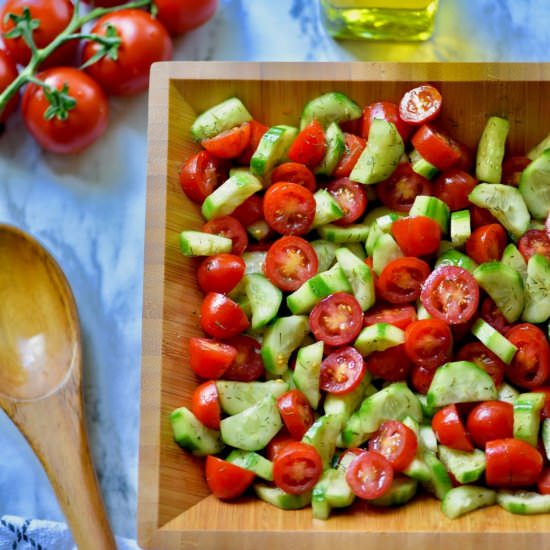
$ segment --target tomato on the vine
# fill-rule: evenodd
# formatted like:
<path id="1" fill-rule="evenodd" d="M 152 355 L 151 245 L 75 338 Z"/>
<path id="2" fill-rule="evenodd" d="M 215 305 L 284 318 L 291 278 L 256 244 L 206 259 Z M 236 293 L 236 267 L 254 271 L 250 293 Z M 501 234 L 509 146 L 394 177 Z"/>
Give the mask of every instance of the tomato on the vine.
<path id="1" fill-rule="evenodd" d="M 46 151 L 63 154 L 73 154 L 85 149 L 100 137 L 106 131 L 109 110 L 107 97 L 99 85 L 88 75 L 77 69 L 60 67 L 47 70 L 35 76 L 47 85 L 61 92 L 66 86 L 66 93 L 76 102 L 65 109 L 52 106 L 47 98 L 43 88 L 31 82 L 26 88 L 22 100 L 22 115 L 27 128 L 31 134 Z"/>
<path id="2" fill-rule="evenodd" d="M 131 95 L 147 89 L 149 82 L 149 73 L 151 65 L 156 62 L 169 60 L 172 56 L 173 47 L 169 34 L 163 26 L 147 12 L 136 9 L 125 9 L 102 16 L 95 24 L 90 32 L 100 36 L 110 36 L 113 32 L 122 40 L 116 49 L 116 58 L 108 54 L 86 68 L 87 73 L 93 77 L 104 89 L 108 94 L 119 95 Z M 102 46 L 95 41 L 87 41 L 82 52 L 82 60 L 85 64 L 100 51 Z"/>
<path id="3" fill-rule="evenodd" d="M 4 49 L 0 48 L 0 94 L 17 78 L 18 74 L 16 63 L 10 54 Z M 10 100 L 4 109 L 0 113 L 0 124 L 4 123 L 15 110 L 17 106 L 19 97 L 17 92 Z"/>

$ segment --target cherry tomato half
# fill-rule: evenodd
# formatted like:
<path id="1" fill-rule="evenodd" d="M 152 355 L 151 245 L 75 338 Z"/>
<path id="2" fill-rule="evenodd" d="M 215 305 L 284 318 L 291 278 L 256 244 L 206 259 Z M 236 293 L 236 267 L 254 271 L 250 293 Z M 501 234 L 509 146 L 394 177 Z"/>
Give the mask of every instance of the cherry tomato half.
<path id="1" fill-rule="evenodd" d="M 428 264 L 422 260 L 414 257 L 403 257 L 392 261 L 387 264 L 382 271 L 376 283 L 377 292 L 381 298 L 391 303 L 400 305 L 415 301 L 420 296 L 422 285 L 430 273 L 430 268 Z"/>
<path id="2" fill-rule="evenodd" d="M 509 330 L 512 326 L 506 319 L 491 297 L 487 296 L 482 303 L 480 311 L 480 317 L 497 330 L 503 334 Z"/>
<path id="3" fill-rule="evenodd" d="M 252 224 L 263 219 L 263 198 L 255 194 L 249 197 L 230 214 L 237 219 L 245 228 Z"/>
<path id="4" fill-rule="evenodd" d="M 423 394 L 427 394 L 428 391 L 431 384 L 436 371 L 436 369 L 429 369 L 416 365 L 414 365 L 411 370 L 410 375 L 410 381 L 412 385 L 419 393 Z"/>
<path id="5" fill-rule="evenodd" d="M 256 150 L 263 135 L 267 132 L 268 128 L 267 126 L 255 120 L 251 120 L 248 124 L 250 125 L 250 138 L 248 144 L 243 151 L 236 160 L 237 163 L 241 165 L 249 165 L 251 158 L 253 154 Z"/>
<path id="6" fill-rule="evenodd" d="M 179 179 L 182 189 L 191 201 L 201 204 L 209 194 L 225 181 L 227 175 L 227 171 L 222 161 L 214 157 L 205 150 L 201 150 L 200 152 L 190 157 L 183 165 L 179 175 Z"/>
<path id="7" fill-rule="evenodd" d="M 199 376 L 206 379 L 218 379 L 225 373 L 237 355 L 237 349 L 231 345 L 214 340 L 200 337 L 193 337 L 189 339 L 189 364 L 191 369 Z"/>
<path id="8" fill-rule="evenodd" d="M 354 134 L 345 132 L 344 134 L 345 142 L 345 148 L 344 153 L 341 157 L 332 174 L 336 178 L 348 177 L 366 145 L 366 141 L 362 138 Z"/>
<path id="9" fill-rule="evenodd" d="M 279 239 L 272 244 L 269 249 L 265 261 L 264 268 L 264 272 L 268 279 L 276 286 L 284 291 L 293 291 L 300 287 L 302 284 L 316 274 L 318 269 L 318 259 L 314 249 L 307 241 L 299 237 L 291 236 L 286 236 Z"/>
<path id="10" fill-rule="evenodd" d="M 510 185 L 518 187 L 522 173 L 531 162 L 530 158 L 522 156 L 512 156 L 505 159 L 502 165 L 502 175 L 501 182 L 504 184 Z"/>
<path id="11" fill-rule="evenodd" d="M 450 327 L 443 320 L 435 319 L 425 319 L 416 321 L 408 326 L 405 333 L 405 349 L 410 360 L 416 365 L 431 369 L 435 369 L 451 359 L 453 341 Z"/>
<path id="12" fill-rule="evenodd" d="M 276 457 L 280 452 L 287 445 L 296 441 L 296 438 L 293 438 L 286 428 L 284 427 L 271 439 L 266 448 L 266 456 L 269 460 L 274 461 Z"/>
<path id="13" fill-rule="evenodd" d="M 539 254 L 544 256 L 550 260 L 550 238 L 545 230 L 532 229 L 523 234 L 518 243 L 518 249 L 527 262 L 534 254 Z"/>
<path id="14" fill-rule="evenodd" d="M 321 340 L 326 344 L 332 346 L 339 346 L 347 344 L 354 340 L 358 335 L 363 325 L 362 309 L 353 295 L 343 292 L 339 292 L 330 295 L 322 300 L 314 306 L 309 316 L 309 323 L 311 330 L 317 340 Z"/>
<path id="15" fill-rule="evenodd" d="M 234 464 L 221 459 L 212 455 L 208 455 L 206 459 L 206 464 L 205 468 L 207 484 L 210 490 L 216 497 L 224 500 L 228 500 L 236 498 L 242 494 L 251 484 L 255 477 L 254 473 Z"/>
<path id="16" fill-rule="evenodd" d="M 232 216 L 220 216 L 222 217 L 215 218 L 205 223 L 202 228 L 202 231 L 208 233 L 225 237 L 232 240 L 232 255 L 240 255 L 246 250 L 248 243 L 248 236 L 245 229 L 239 221 Z"/>
<path id="17" fill-rule="evenodd" d="M 470 452 L 474 450 L 472 443 L 469 438 L 463 423 L 459 415 L 456 405 L 452 404 L 444 407 L 437 412 L 432 419 L 432 427 L 439 442 L 443 445 L 459 450 Z"/>
<path id="18" fill-rule="evenodd" d="M 468 415 L 467 422 L 467 427 L 471 438 L 477 447 L 484 449 L 487 442 L 497 439 L 513 438 L 513 406 L 509 403 L 502 401 L 487 401 L 477 404 Z"/>
<path id="19" fill-rule="evenodd" d="M 333 223 L 338 225 L 348 225 L 354 222 L 362 216 L 367 206 L 367 196 L 363 185 L 352 181 L 348 177 L 344 177 L 332 181 L 328 186 L 327 190 L 336 201 L 344 212 L 344 216 Z"/>
<path id="20" fill-rule="evenodd" d="M 382 423 L 375 435 L 369 441 L 368 450 L 379 453 L 387 459 L 395 471 L 401 472 L 407 468 L 415 457 L 418 445 L 416 434 L 408 427 L 400 421 L 390 420 Z"/>
<path id="21" fill-rule="evenodd" d="M 302 129 L 292 143 L 287 154 L 289 159 L 293 162 L 304 164 L 311 167 L 314 167 L 321 163 L 325 155 L 327 148 L 324 131 L 322 125 L 315 119 Z"/>
<path id="22" fill-rule="evenodd" d="M 428 124 L 423 124 L 412 137 L 412 143 L 420 155 L 426 160 L 437 168 L 442 171 L 447 169 L 454 165 L 461 157 L 461 151 L 457 144 L 449 137 Z"/>
<path id="23" fill-rule="evenodd" d="M 542 471 L 543 459 L 539 451 L 524 441 L 511 438 L 488 441 L 485 446 L 486 460 L 486 467 L 485 476 L 487 485 L 501 487 L 527 487 L 536 483 Z"/>
<path id="24" fill-rule="evenodd" d="M 221 412 L 216 384 L 213 380 L 201 383 L 194 391 L 191 400 L 191 410 L 197 419 L 210 429 L 220 430 Z"/>
<path id="25" fill-rule="evenodd" d="M 222 132 L 211 138 L 201 140 L 201 145 L 214 156 L 225 159 L 232 159 L 240 156 L 245 150 L 250 143 L 251 135 L 251 127 L 250 123 L 246 122 L 242 124 Z"/>
<path id="26" fill-rule="evenodd" d="M 275 457 L 273 463 L 273 479 L 277 487 L 290 494 L 302 494 L 312 489 L 319 479 L 323 470 L 322 460 L 317 450 L 311 445 L 301 442 L 291 442 L 282 447 Z"/>
<path id="27" fill-rule="evenodd" d="M 205 258 L 201 263 L 197 271 L 197 278 L 199 286 L 204 293 L 212 292 L 227 293 L 231 291 L 241 280 L 245 272 L 245 263 L 240 256 L 223 253 Z"/>
<path id="28" fill-rule="evenodd" d="M 456 356 L 456 360 L 461 361 L 468 361 L 477 365 L 490 375 L 497 388 L 502 384 L 505 371 L 505 365 L 503 361 L 487 347 L 480 342 L 470 342 L 462 347 Z"/>
<path id="29" fill-rule="evenodd" d="M 224 340 L 226 344 L 233 346 L 237 351 L 235 358 L 224 374 L 224 379 L 245 382 L 250 382 L 258 379 L 262 377 L 264 373 L 264 367 L 261 355 L 261 345 L 257 340 L 247 335 L 240 334 Z"/>
<path id="30" fill-rule="evenodd" d="M 286 182 L 295 183 L 301 185 L 313 193 L 316 189 L 316 180 L 314 175 L 308 167 L 303 164 L 292 162 L 286 162 L 276 167 L 271 174 L 271 183 L 274 184 L 278 182 Z"/>
<path id="31" fill-rule="evenodd" d="M 438 223 L 431 218 L 424 216 L 416 216 L 399 218 L 392 223 L 391 232 L 405 256 L 426 256 L 434 254 L 438 251 L 441 240 L 441 229 Z"/>
<path id="32" fill-rule="evenodd" d="M 380 378 L 386 381 L 392 382 L 406 380 L 409 374 L 411 368 L 411 364 L 407 355 L 403 343 L 386 349 L 382 351 L 376 351 L 370 354 L 365 360 L 366 368 L 375 378 Z"/>
<path id="33" fill-rule="evenodd" d="M 4 49 L 0 48 L 0 93 L 2 93 L 18 76 L 17 66 L 11 55 Z M 0 124 L 4 123 L 15 110 L 17 107 L 19 97 L 17 92 L 10 100 L 4 109 L 0 113 Z"/>
<path id="34" fill-rule="evenodd" d="M 468 256 L 478 263 L 483 263 L 500 259 L 506 246 L 507 238 L 505 229 L 499 223 L 481 226 L 475 229 L 468 239 L 465 244 L 465 250 Z"/>
<path id="35" fill-rule="evenodd" d="M 366 326 L 378 323 L 386 323 L 391 324 L 403 330 L 405 330 L 410 323 L 416 321 L 417 317 L 416 309 L 412 306 L 408 305 L 400 306 L 394 306 L 382 304 L 379 304 L 374 306 L 364 313 L 363 324 Z"/>
<path id="36" fill-rule="evenodd" d="M 269 187 L 264 196 L 264 218 L 271 228 L 283 235 L 301 235 L 309 231 L 314 219 L 316 207 L 315 199 L 312 192 L 299 184 L 286 182 L 278 182 Z"/>
<path id="37" fill-rule="evenodd" d="M 357 387 L 364 376 L 366 368 L 363 358 L 355 348 L 348 346 L 332 352 L 321 362 L 320 383 L 321 389 L 330 393 L 339 395 L 348 393 Z"/>
<path id="38" fill-rule="evenodd" d="M 219 293 L 211 292 L 207 294 L 202 303 L 200 313 L 200 324 L 203 331 L 210 336 L 221 339 L 237 335 L 248 328 L 249 322 L 246 316 L 238 304 L 229 298 Z"/>
<path id="39" fill-rule="evenodd" d="M 431 316 L 442 320 L 451 325 L 464 323 L 473 317 L 477 310 L 479 299 L 479 285 L 471 273 L 461 267 L 445 265 L 435 269 L 424 282 L 420 298 L 423 305 Z"/>
<path id="40" fill-rule="evenodd" d="M 298 440 L 302 438 L 314 421 L 314 413 L 306 397 L 301 391 L 294 389 L 283 394 L 277 399 L 277 403 L 280 414 L 284 424 L 291 436 Z"/>
<path id="41" fill-rule="evenodd" d="M 406 92 L 401 99 L 399 106 L 399 114 L 401 119 L 405 122 L 412 125 L 420 125 L 434 119 L 439 115 L 442 105 L 442 97 L 439 91 L 435 87 L 427 84 L 416 87 Z"/>
<path id="42" fill-rule="evenodd" d="M 470 214 L 472 230 L 482 226 L 491 224 L 495 223 L 499 223 L 497 219 L 486 209 L 474 205 L 470 205 Z"/>
<path id="43" fill-rule="evenodd" d="M 355 495 L 363 499 L 369 500 L 381 497 L 390 489 L 393 481 L 393 468 L 389 461 L 383 456 L 376 452 L 366 451 L 357 455 L 348 466 L 345 476 L 347 482 Z"/>
<path id="44" fill-rule="evenodd" d="M 396 127 L 403 140 L 406 142 L 413 128 L 399 116 L 399 106 L 393 103 L 385 101 L 380 101 L 368 105 L 364 108 L 361 120 L 362 122 L 361 134 L 364 139 L 368 139 L 371 124 L 374 119 L 382 119 L 387 121 L 393 123 Z"/>
<path id="45" fill-rule="evenodd" d="M 465 171 L 455 168 L 450 168 L 439 175 L 434 182 L 434 195 L 448 205 L 451 211 L 455 211 L 465 209 L 470 206 L 470 202 L 468 196 L 477 183 L 476 179 Z"/>

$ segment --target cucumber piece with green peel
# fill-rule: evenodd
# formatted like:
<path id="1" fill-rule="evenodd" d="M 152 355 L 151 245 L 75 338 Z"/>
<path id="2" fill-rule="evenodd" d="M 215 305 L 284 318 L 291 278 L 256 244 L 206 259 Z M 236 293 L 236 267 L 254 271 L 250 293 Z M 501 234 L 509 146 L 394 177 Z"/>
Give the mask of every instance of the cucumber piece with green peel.
<path id="1" fill-rule="evenodd" d="M 253 117 L 248 111 L 240 99 L 232 97 L 210 108 L 199 115 L 195 120 L 191 126 L 190 131 L 193 140 L 198 141 L 214 137 L 223 132 L 229 130 L 246 122 L 251 121 Z"/>
<path id="2" fill-rule="evenodd" d="M 431 316 L 427 311 L 425 307 L 422 303 L 421 300 L 418 300 L 416 305 L 417 315 L 417 320 L 429 319 L 432 317 Z"/>
<path id="3" fill-rule="evenodd" d="M 471 483 L 477 481 L 484 473 L 486 465 L 486 460 L 485 453 L 477 448 L 472 453 L 454 449 L 441 445 L 438 450 L 438 454 L 440 459 L 447 469 L 456 479 L 460 483 Z"/>
<path id="4" fill-rule="evenodd" d="M 409 212 L 409 217 L 420 216 L 428 217 L 436 221 L 439 225 L 443 234 L 447 233 L 449 228 L 450 210 L 447 204 L 439 198 L 426 195 L 417 195 Z"/>
<path id="5" fill-rule="evenodd" d="M 472 327 L 471 331 L 479 340 L 502 360 L 505 364 L 510 364 L 517 350 L 517 348 L 499 332 L 481 318 L 478 318 Z"/>
<path id="6" fill-rule="evenodd" d="M 468 486 L 462 486 L 453 488 L 447 493 L 442 502 L 442 511 L 449 519 L 454 519 L 480 508 L 490 506 L 496 503 L 496 491 L 483 487 L 470 485 Z"/>
<path id="7" fill-rule="evenodd" d="M 247 199 L 262 188 L 262 183 L 256 176 L 249 172 L 245 171 L 241 171 L 230 177 L 210 194 L 206 198 L 201 207 L 201 211 L 204 218 L 208 220 L 230 214 Z"/>
<path id="8" fill-rule="evenodd" d="M 440 241 L 440 245 L 438 250 L 437 255 L 440 256 L 450 251 L 451 250 L 455 250 L 455 248 L 454 244 L 450 241 L 443 239 Z"/>
<path id="9" fill-rule="evenodd" d="M 233 245 L 231 239 L 221 236 L 203 232 L 190 230 L 180 232 L 179 242 L 181 252 L 186 256 L 209 256 L 224 253 L 230 253 Z"/>
<path id="10" fill-rule="evenodd" d="M 391 234 L 387 233 L 382 233 L 378 238 L 373 248 L 372 259 L 373 257 L 373 269 L 376 274 L 380 275 L 385 267 L 392 261 L 404 256 L 403 252 Z"/>
<path id="11" fill-rule="evenodd" d="M 369 226 L 362 224 L 353 224 L 346 226 L 340 226 L 332 224 L 327 224 L 316 229 L 321 238 L 334 243 L 344 244 L 345 243 L 358 243 L 365 242 L 369 234 Z"/>
<path id="12" fill-rule="evenodd" d="M 436 262 L 435 267 L 446 266 L 444 265 L 456 266 L 461 267 L 472 273 L 473 273 L 478 266 L 478 264 L 467 255 L 457 250 L 452 249 L 447 251 L 440 255 Z"/>
<path id="13" fill-rule="evenodd" d="M 377 206 L 368 212 L 363 219 L 362 223 L 370 227 L 377 219 L 389 215 L 393 218 L 397 219 L 401 217 L 405 217 L 406 213 L 395 211 L 387 207 L 383 206 Z M 366 188 L 369 189 L 369 187 Z"/>
<path id="14" fill-rule="evenodd" d="M 312 497 L 311 501 L 313 516 L 315 519 L 326 520 L 330 515 L 332 508 L 338 508 L 350 506 L 355 501 L 355 496 L 348 484 L 345 478 L 345 472 L 338 469 L 331 468 L 325 470 L 317 483 L 312 490 Z"/>
<path id="15" fill-rule="evenodd" d="M 351 252 L 358 258 L 363 262 L 366 258 L 366 253 L 364 247 L 361 243 L 345 243 L 344 242 L 343 247 L 347 249 Z"/>
<path id="16" fill-rule="evenodd" d="M 277 164 L 283 162 L 292 143 L 298 134 L 298 129 L 294 127 L 286 125 L 279 125 L 270 127 L 262 137 L 250 161 L 250 170 L 255 176 L 262 177 L 267 176 Z"/>
<path id="17" fill-rule="evenodd" d="M 507 511 L 511 513 L 523 515 L 530 515 L 546 513 L 550 513 L 550 495 L 543 495 L 535 492 L 523 490 L 498 490 L 496 497 L 496 502 Z"/>
<path id="18" fill-rule="evenodd" d="M 491 261 L 482 264 L 476 268 L 473 274 L 480 287 L 492 298 L 498 308 L 509 323 L 513 323 L 519 319 L 524 308 L 525 302 L 525 298 L 523 281 L 519 273 L 514 269 L 499 261 Z M 550 274 L 550 262 L 548 268 Z M 549 297 L 549 308 L 550 306 L 550 295 Z"/>
<path id="19" fill-rule="evenodd" d="M 476 178 L 480 181 L 496 184 L 500 184 L 502 176 L 502 164 L 505 152 L 505 147 L 510 125 L 508 120 L 501 117 L 491 116 L 488 120 L 479 141 L 476 160 Z"/>
<path id="20" fill-rule="evenodd" d="M 367 356 L 376 351 L 381 351 L 405 343 L 405 332 L 401 329 L 389 323 L 376 323 L 362 329 L 353 346 L 360 352 L 362 356 Z"/>
<path id="21" fill-rule="evenodd" d="M 439 500 L 443 500 L 448 493 L 452 488 L 452 482 L 445 466 L 432 452 L 426 452 L 424 455 L 424 461 L 430 472 L 430 481 L 423 483 L 423 486 L 430 492 L 436 496 Z"/>
<path id="22" fill-rule="evenodd" d="M 343 271 L 352 289 L 354 295 L 363 311 L 368 310 L 376 301 L 374 281 L 371 271 L 367 265 L 352 252 L 346 248 L 339 248 L 336 252 L 336 256 L 338 263 Z"/>
<path id="23" fill-rule="evenodd" d="M 425 178 L 431 180 L 439 173 L 439 169 L 428 161 L 415 149 L 410 153 L 410 161 L 412 166 L 412 170 L 416 173 Z"/>
<path id="24" fill-rule="evenodd" d="M 247 226 L 246 229 L 248 234 L 257 241 L 260 241 L 266 239 L 272 231 L 271 229 L 265 220 L 260 220 Z"/>
<path id="25" fill-rule="evenodd" d="M 316 410 L 319 404 L 321 396 L 320 389 L 320 368 L 323 357 L 323 353 L 324 345 L 322 341 L 318 341 L 307 346 L 301 347 L 298 351 L 295 367 L 293 373 L 293 379 L 296 386 L 305 396 L 313 409 Z"/>
<path id="26" fill-rule="evenodd" d="M 545 150 L 550 149 L 550 134 L 549 134 L 543 139 L 528 152 L 526 157 L 533 161 L 541 155 Z"/>
<path id="27" fill-rule="evenodd" d="M 491 214 L 499 221 L 512 236 L 513 238 L 518 239 L 526 232 L 531 220 L 530 215 L 522 195 L 518 189 L 509 185 L 482 183 L 475 186 L 473 190 L 468 197 L 473 204 L 479 207 L 488 209 Z"/>
<path id="28" fill-rule="evenodd" d="M 374 247 L 379 237 L 385 234 L 380 225 L 376 223 L 371 224 L 367 238 L 365 241 L 365 249 L 368 256 L 372 256 L 373 254 Z"/>
<path id="29" fill-rule="evenodd" d="M 263 501 L 283 510 L 298 510 L 311 504 L 311 491 L 306 492 L 298 495 L 287 493 L 280 488 L 261 483 L 255 483 L 253 486 L 256 496 Z"/>
<path id="30" fill-rule="evenodd" d="M 334 264 L 336 260 L 336 251 L 338 248 L 338 244 L 322 239 L 318 239 L 310 242 L 310 244 L 313 248 L 316 254 L 318 261 L 318 272 L 320 273 L 329 270 Z"/>
<path id="31" fill-rule="evenodd" d="M 491 377 L 480 367 L 470 361 L 455 361 L 444 364 L 437 369 L 427 392 L 427 402 L 430 407 L 439 407 L 455 403 L 471 402 L 493 400 L 497 398 L 497 390 Z"/>
<path id="32" fill-rule="evenodd" d="M 305 105 L 300 122 L 300 129 L 303 129 L 315 119 L 326 129 L 332 123 L 339 123 L 360 118 L 362 114 L 362 110 L 359 105 L 345 94 L 340 92 L 328 92 L 311 100 Z"/>
<path id="33" fill-rule="evenodd" d="M 344 216 L 344 212 L 338 203 L 326 189 L 320 189 L 314 193 L 314 197 L 316 205 L 315 215 L 312 226 L 314 228 L 336 221 Z"/>
<path id="34" fill-rule="evenodd" d="M 497 400 L 502 401 L 512 404 L 512 406 L 519 393 L 519 391 L 512 386 L 506 382 L 502 382 L 498 389 L 498 393 Z"/>
<path id="35" fill-rule="evenodd" d="M 388 178 L 395 170 L 404 151 L 404 143 L 395 125 L 391 122 L 381 119 L 374 119 L 371 124 L 368 137 L 367 144 L 356 163 L 349 176 L 351 180 L 365 184 L 372 184 L 380 182 Z"/>
<path id="36" fill-rule="evenodd" d="M 527 263 L 515 244 L 510 242 L 505 248 L 502 255 L 501 261 L 505 264 L 514 269 L 518 272 L 525 282 L 527 275 Z"/>
<path id="37" fill-rule="evenodd" d="M 184 406 L 174 410 L 170 415 L 170 419 L 174 440 L 183 448 L 189 451 L 196 456 L 205 456 L 211 454 L 217 454 L 223 449 L 224 445 L 220 437 L 220 432 L 209 428 L 202 424 L 189 409 Z"/>
<path id="38" fill-rule="evenodd" d="M 246 382 L 223 380 L 220 379 L 215 381 L 219 401 L 222 411 L 229 415 L 234 415 L 242 412 L 268 396 L 279 397 L 283 394 L 288 391 L 289 387 L 287 383 L 279 379 L 262 382 L 258 381 Z"/>
<path id="39" fill-rule="evenodd" d="M 410 477 L 398 476 L 393 479 L 392 484 L 385 494 L 375 499 L 369 500 L 369 504 L 371 505 L 383 507 L 394 507 L 403 505 L 410 501 L 416 494 L 418 485 L 418 481 Z"/>
<path id="40" fill-rule="evenodd" d="M 531 215 L 536 219 L 545 220 L 550 212 L 550 149 L 546 149 L 534 160 L 525 168 L 520 177 L 519 190 Z"/>
<path id="41" fill-rule="evenodd" d="M 537 446 L 541 419 L 540 413 L 545 403 L 546 395 L 543 393 L 522 393 L 514 400 L 513 407 L 513 434 L 514 438 L 524 441 L 535 447 Z"/>
<path id="42" fill-rule="evenodd" d="M 336 443 L 342 427 L 342 421 L 337 415 L 323 415 L 316 420 L 308 429 L 302 438 L 302 442 L 309 444 L 316 448 L 322 460 L 324 469 L 329 468 L 336 449 Z"/>
<path id="43" fill-rule="evenodd" d="M 345 139 L 344 134 L 337 123 L 333 122 L 328 127 L 325 133 L 325 138 L 327 147 L 325 155 L 321 162 L 314 170 L 315 174 L 325 176 L 330 176 L 332 174 L 345 151 Z"/>
<path id="44" fill-rule="evenodd" d="M 461 210 L 459 211 L 451 212 L 450 219 L 450 234 L 453 245 L 457 247 L 462 247 L 471 235 L 471 227 L 470 210 Z"/>
<path id="45" fill-rule="evenodd" d="M 280 289 L 275 286 L 272 282 L 263 275 L 257 273 L 246 275 L 245 290 L 249 300 L 252 313 L 251 324 L 251 328 L 255 330 L 264 326 L 276 317 L 282 302 L 283 295 Z"/>
<path id="46" fill-rule="evenodd" d="M 252 472 L 257 476 L 268 481 L 273 481 L 273 463 L 258 453 L 251 451 L 244 451 L 239 449 L 235 449 L 226 457 L 226 461 L 236 465 L 244 469 Z"/>
<path id="47" fill-rule="evenodd" d="M 263 267 L 267 253 L 263 251 L 245 251 L 241 256 L 245 264 L 245 274 L 247 275 L 255 273 L 263 274 Z"/>
<path id="48" fill-rule="evenodd" d="M 550 460 L 550 418 L 544 418 L 542 421 L 541 436 L 545 453 L 547 459 Z"/>
<path id="49" fill-rule="evenodd" d="M 547 257 L 540 254 L 534 254 L 529 260 L 527 264 L 527 276 L 525 282 L 525 306 L 522 316 L 522 320 L 532 323 L 541 323 L 547 321 L 550 317 L 550 261 Z"/>

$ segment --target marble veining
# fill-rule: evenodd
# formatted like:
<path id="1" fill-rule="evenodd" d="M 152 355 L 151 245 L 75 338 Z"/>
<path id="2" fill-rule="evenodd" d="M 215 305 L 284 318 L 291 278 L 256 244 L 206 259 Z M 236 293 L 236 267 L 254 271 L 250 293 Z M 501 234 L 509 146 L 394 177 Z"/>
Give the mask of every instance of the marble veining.
<path id="1" fill-rule="evenodd" d="M 77 300 L 82 326 L 84 357 L 84 392 L 93 454 L 112 523 L 118 535 L 135 537 L 137 464 L 143 244 L 144 233 L 147 99 L 145 95 L 136 98 L 111 101 L 111 121 L 106 137 L 81 155 L 67 159 L 42 152 L 24 130 L 20 117 L 13 118 L 0 142 L 0 221 L 14 224 L 32 233 L 48 247 L 66 272 Z M 424 44 L 399 44 L 356 42 L 336 42 L 327 35 L 319 20 L 317 3 L 313 0 L 220 0 L 220 7 L 212 22 L 176 40 L 176 59 L 201 60 L 308 61 L 368 60 L 455 61 L 547 61 L 550 55 L 549 12 L 547 0 L 442 0 L 434 38 Z M 45 475 L 21 436 L 4 416 L 0 417 L 0 513 L 47 519 L 63 519 Z"/>

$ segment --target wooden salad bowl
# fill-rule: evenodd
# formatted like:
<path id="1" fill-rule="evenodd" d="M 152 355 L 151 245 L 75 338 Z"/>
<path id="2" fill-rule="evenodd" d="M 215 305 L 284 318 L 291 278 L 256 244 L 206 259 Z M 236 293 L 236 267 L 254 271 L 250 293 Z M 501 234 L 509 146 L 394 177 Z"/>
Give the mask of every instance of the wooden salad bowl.
<path id="1" fill-rule="evenodd" d="M 451 521 L 440 511 L 440 502 L 428 496 L 417 497 L 403 508 L 376 510 L 361 502 L 334 514 L 326 521 L 313 520 L 311 509 L 283 511 L 250 497 L 234 503 L 221 502 L 209 494 L 204 478 L 202 461 L 181 450 L 173 440 L 168 414 L 177 407 L 188 404 L 198 381 L 188 366 L 187 338 L 200 334 L 198 313 L 201 297 L 195 278 L 196 261 L 180 254 L 177 237 L 182 229 L 199 229 L 202 223 L 198 207 L 187 199 L 178 184 L 178 172 L 183 160 L 198 150 L 188 131 L 197 113 L 229 97 L 238 95 L 256 119 L 268 124 L 297 124 L 304 102 L 326 91 L 342 91 L 362 105 L 378 100 L 398 101 L 404 91 L 415 85 L 429 80 L 442 91 L 444 106 L 438 124 L 467 145 L 475 147 L 489 114 L 508 116 L 511 126 L 508 144 L 511 155 L 524 153 L 550 132 L 550 64 L 448 64 L 170 62 L 153 66 L 149 103 L 149 146 L 143 325 L 143 343 L 138 518 L 138 535 L 141 546 L 165 550 L 186 548 L 229 549 L 281 548 L 330 550 L 338 547 L 401 550 L 485 548 L 507 550 L 523 547 L 546 548 L 550 528 L 550 516 L 515 516 L 494 505 Z"/>

